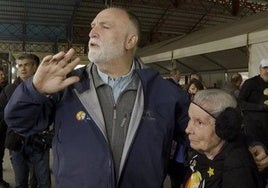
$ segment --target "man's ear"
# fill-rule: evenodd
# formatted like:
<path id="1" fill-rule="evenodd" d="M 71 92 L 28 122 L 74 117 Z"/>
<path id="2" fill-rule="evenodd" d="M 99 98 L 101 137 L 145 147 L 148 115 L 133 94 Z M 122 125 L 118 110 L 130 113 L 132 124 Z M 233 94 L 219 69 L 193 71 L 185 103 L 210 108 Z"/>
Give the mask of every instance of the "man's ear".
<path id="1" fill-rule="evenodd" d="M 135 48 L 136 45 L 138 41 L 138 36 L 136 35 L 129 35 L 126 42 L 125 47 L 128 51 L 129 50 Z"/>

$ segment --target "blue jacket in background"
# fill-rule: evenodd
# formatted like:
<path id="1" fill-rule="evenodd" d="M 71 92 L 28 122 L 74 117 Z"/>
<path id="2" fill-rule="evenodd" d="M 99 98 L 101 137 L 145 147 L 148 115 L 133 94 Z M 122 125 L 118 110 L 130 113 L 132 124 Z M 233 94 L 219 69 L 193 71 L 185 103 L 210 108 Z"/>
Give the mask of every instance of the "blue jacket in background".
<path id="1" fill-rule="evenodd" d="M 178 88 L 171 83 L 165 80 L 154 70 L 147 68 L 140 68 L 135 70 L 141 81 L 141 96 L 136 98 L 142 99 L 135 102 L 135 107 L 132 114 L 135 114 L 130 123 L 134 125 L 129 126 L 128 132 L 122 156 L 118 181 L 115 177 L 112 157 L 104 126 L 99 104 L 91 77 L 88 73 L 92 65 L 75 70 L 70 74 L 80 76 L 80 81 L 65 89 L 61 92 L 50 97 L 39 94 L 32 86 L 32 78 L 18 86 L 14 94 L 11 98 L 5 110 L 5 119 L 9 127 L 23 135 L 30 135 L 45 129 L 48 124 L 54 122 L 55 130 L 55 134 L 53 142 L 53 169 L 56 180 L 56 184 L 57 188 L 131 188 L 159 188 L 163 187 L 163 183 L 166 176 L 167 164 L 169 160 L 171 145 L 175 128 L 181 122 L 185 122 L 188 118 L 188 109 L 189 101 L 186 95 L 182 95 L 178 92 Z M 81 96 L 85 99 L 82 103 Z M 185 128 L 181 128 L 182 133 Z"/>

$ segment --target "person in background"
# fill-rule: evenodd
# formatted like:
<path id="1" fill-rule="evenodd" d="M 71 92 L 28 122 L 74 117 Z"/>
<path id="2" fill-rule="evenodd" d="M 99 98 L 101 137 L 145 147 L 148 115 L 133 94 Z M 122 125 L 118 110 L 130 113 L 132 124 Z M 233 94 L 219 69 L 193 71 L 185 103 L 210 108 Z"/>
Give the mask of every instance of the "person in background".
<path id="1" fill-rule="evenodd" d="M 187 138 L 185 133 L 185 129 L 187 125 L 188 121 L 188 118 L 185 118 L 183 122 L 181 120 L 180 125 L 181 129 L 178 129 L 174 135 L 172 150 L 171 153 L 173 154 L 171 155 L 168 167 L 168 174 L 170 178 L 171 184 L 171 188 L 177 188 L 183 185 L 184 180 L 186 171 L 186 168 L 184 162 L 185 162 L 188 150 L 188 145 Z M 188 95 L 187 92 L 183 90 L 179 83 L 180 77 L 180 72 L 178 68 L 171 70 L 170 74 L 170 78 L 166 79 L 178 87 L 178 93 L 186 99 Z M 186 101 L 181 105 L 186 104 L 188 104 L 183 107 L 186 111 L 189 107 L 189 105 L 190 99 L 187 103 Z M 184 131 L 179 131 L 182 130 Z"/>
<path id="2" fill-rule="evenodd" d="M 170 71 L 170 77 L 166 80 L 168 80 L 174 83 L 180 87 L 181 88 L 182 88 L 180 84 L 179 83 L 181 75 L 179 69 L 177 68 L 173 69 Z"/>
<path id="3" fill-rule="evenodd" d="M 267 152 L 268 144 L 268 86 L 268 58 L 260 60 L 259 68 L 260 74 L 251 78 L 246 80 L 242 86 L 239 95 L 238 99 L 240 107 L 242 111 L 244 120 L 244 132 L 248 139 L 249 144 L 251 145 L 250 150 L 252 153 L 256 162 L 260 172 L 263 176 L 263 182 L 267 185 L 268 171 L 268 156 Z"/>
<path id="4" fill-rule="evenodd" d="M 239 95 L 240 89 L 241 84 L 243 80 L 241 74 L 237 73 L 235 73 L 231 75 L 230 81 L 226 82 L 222 88 L 224 90 L 232 95 L 237 99 Z"/>
<path id="5" fill-rule="evenodd" d="M 256 188 L 261 188 L 260 180 L 258 174 L 256 165 L 241 135 L 241 130 L 242 118 L 240 114 L 236 109 L 237 105 L 235 98 L 222 90 L 216 89 L 208 89 L 197 92 L 189 108 L 189 121 L 186 130 L 190 143 L 191 148 L 194 150 L 190 159 L 190 168 L 186 179 L 184 188 Z"/>
<path id="6" fill-rule="evenodd" d="M 34 136 L 30 137 L 23 137 L 16 133 L 12 130 L 8 129 L 5 141 L 5 147 L 11 150 L 11 161 L 15 176 L 16 187 L 21 188 L 28 188 L 28 182 L 29 172 L 32 168 L 37 183 L 37 187 L 44 188 L 50 188 L 49 149 L 42 151 L 38 151 L 34 148 L 34 144 L 33 140 Z M 15 81 L 11 84 L 5 87 L 1 93 L 0 98 L 1 126 L 7 126 L 4 120 L 4 109 L 6 105 L 11 97 L 13 93 L 16 98 L 18 93 L 14 93 L 16 89 L 20 83 L 24 82 L 32 76 L 33 76 L 40 62 L 39 57 L 34 54 L 22 53 L 17 56 L 16 60 L 17 66 L 17 72 L 18 76 Z M 20 126 L 17 122 L 15 126 Z M 26 114 L 22 114 L 23 117 Z M 37 148 L 41 150 L 43 148 Z"/>
<path id="7" fill-rule="evenodd" d="M 195 72 L 193 73 L 191 73 L 190 76 L 190 81 L 194 79 L 199 80 L 201 83 L 203 81 L 201 75 Z"/>
<path id="8" fill-rule="evenodd" d="M 204 89 L 206 89 L 205 84 L 203 81 L 203 80 L 202 76 L 198 73 L 196 72 L 194 72 L 190 74 L 189 79 L 189 83 L 185 85 L 184 89 L 188 92 L 188 90 L 190 83 L 194 80 L 198 80 L 202 84 Z"/>
<path id="9" fill-rule="evenodd" d="M 3 163 L 5 147 L 5 140 L 7 128 L 5 124 L 4 126 L 0 121 L 0 163 L 1 161 L 0 168 L 0 186 L 1 188 L 5 188 L 9 187 L 9 183 L 6 182 L 3 178 Z M 7 84 L 6 74 L 5 73 L 3 68 L 1 66 L 0 69 L 0 93 Z"/>
<path id="10" fill-rule="evenodd" d="M 74 49 L 70 49 L 67 53 L 62 52 L 44 57 L 34 76 L 16 88 L 16 96 L 12 96 L 5 110 L 5 120 L 10 128 L 23 135 L 31 135 L 43 130 L 52 121 L 55 127 L 55 135 L 53 141 L 53 158 L 54 172 L 57 188 L 71 188 L 75 187 L 84 188 L 116 188 L 136 188 L 140 187 L 153 188 L 162 187 L 166 176 L 171 147 L 175 129 L 180 129 L 179 124 L 188 118 L 187 111 L 184 107 L 188 99 L 178 93 L 178 87 L 162 78 L 157 71 L 145 66 L 135 55 L 140 32 L 138 20 L 132 13 L 121 8 L 110 7 L 101 11 L 91 23 L 91 30 L 89 34 L 89 49 L 88 56 L 90 63 L 82 68 L 72 70 L 79 64 L 80 58 L 72 59 L 75 53 Z"/>
<path id="11" fill-rule="evenodd" d="M 3 88 L 7 85 L 8 82 L 7 81 L 6 74 L 3 68 L 4 67 L 0 67 L 0 92 L 1 92 Z"/>
<path id="12" fill-rule="evenodd" d="M 204 88 L 203 84 L 198 80 L 196 79 L 192 79 L 189 84 L 187 89 L 188 95 L 189 93 L 190 100 L 194 100 L 193 99 L 195 95 L 199 90 L 203 90 Z"/>

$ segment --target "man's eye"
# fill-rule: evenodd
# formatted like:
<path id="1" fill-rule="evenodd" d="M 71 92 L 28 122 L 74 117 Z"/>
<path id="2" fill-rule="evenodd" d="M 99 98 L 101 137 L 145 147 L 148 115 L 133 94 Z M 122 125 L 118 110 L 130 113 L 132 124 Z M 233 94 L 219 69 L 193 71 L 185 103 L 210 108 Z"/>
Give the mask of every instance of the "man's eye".
<path id="1" fill-rule="evenodd" d="M 103 25 L 104 30 L 105 29 L 109 29 L 110 27 L 106 25 Z"/>

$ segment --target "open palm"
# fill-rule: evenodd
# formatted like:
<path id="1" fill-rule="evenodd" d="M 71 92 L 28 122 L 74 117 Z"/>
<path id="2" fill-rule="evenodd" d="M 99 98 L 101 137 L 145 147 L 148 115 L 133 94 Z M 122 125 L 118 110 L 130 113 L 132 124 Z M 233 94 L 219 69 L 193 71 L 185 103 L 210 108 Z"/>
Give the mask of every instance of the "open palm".
<path id="1" fill-rule="evenodd" d="M 38 68 L 33 78 L 33 84 L 34 86 L 37 90 L 38 91 L 43 94 L 50 94 L 55 93 L 61 90 L 74 83 L 79 81 L 79 77 L 75 76 L 69 77 L 67 77 L 67 74 L 71 72 L 76 66 L 80 61 L 79 57 L 74 59 L 74 60 L 70 62 L 71 59 L 75 53 L 74 49 L 71 48 L 67 53 L 61 52 L 60 52 L 53 56 L 51 55 L 44 57 L 44 58 Z"/>

